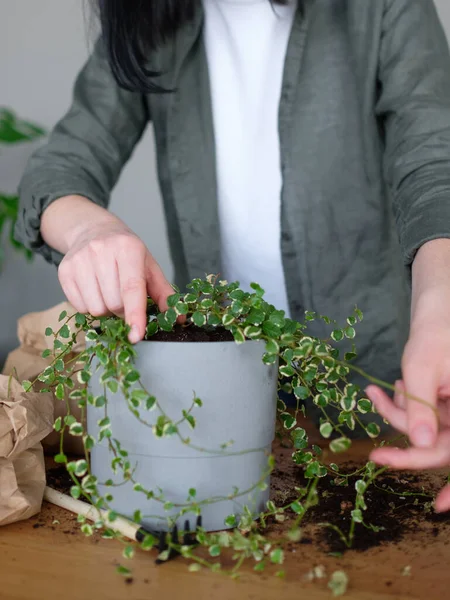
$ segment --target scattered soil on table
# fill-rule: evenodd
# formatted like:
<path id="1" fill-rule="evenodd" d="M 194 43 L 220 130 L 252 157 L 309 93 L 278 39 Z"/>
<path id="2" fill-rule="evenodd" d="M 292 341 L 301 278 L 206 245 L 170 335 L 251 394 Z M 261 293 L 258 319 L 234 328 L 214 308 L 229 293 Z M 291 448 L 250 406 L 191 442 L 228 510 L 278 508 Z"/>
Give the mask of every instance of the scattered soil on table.
<path id="1" fill-rule="evenodd" d="M 33 523 L 32 528 L 39 531 L 42 528 L 56 532 L 62 533 L 68 536 L 80 535 L 80 526 L 77 522 L 76 515 L 47 503 L 45 503 L 40 513 L 30 519 Z"/>
<path id="2" fill-rule="evenodd" d="M 356 525 L 352 549 L 360 551 L 391 542 L 396 543 L 409 534 L 420 531 L 424 543 L 429 539 L 436 538 L 443 529 L 450 533 L 450 513 L 438 514 L 429 505 L 444 482 L 442 476 L 430 474 L 420 475 L 416 473 L 391 471 L 381 475 L 365 494 L 367 509 L 363 514 L 365 523 L 382 528 L 378 531 L 374 531 L 361 524 Z M 320 480 L 318 487 L 319 503 L 307 512 L 302 523 L 305 536 L 299 543 L 314 543 L 327 552 L 343 553 L 348 549 L 337 532 L 328 527 L 324 527 L 318 524 L 329 523 L 336 526 L 347 536 L 349 531 L 356 493 L 354 485 L 359 476 L 351 477 L 348 485 L 338 485 L 342 479 L 328 476 Z M 277 505 L 286 505 L 297 499 L 294 487 L 303 487 L 307 484 L 301 466 L 282 464 L 273 472 L 271 486 L 273 499 Z M 340 465 L 340 472 L 347 475 L 355 472 L 363 464 L 348 462 Z M 282 525 L 273 521 L 269 526 L 269 530 L 280 534 L 290 526 L 290 519 Z M 288 515 L 294 518 L 294 512 L 288 511 Z M 414 496 L 410 493 L 423 494 Z"/>
<path id="3" fill-rule="evenodd" d="M 48 503 L 44 503 L 41 513 L 30 519 L 37 521 L 31 526 L 35 529 L 45 528 L 72 536 L 80 534 L 80 526 L 77 521 L 77 517 L 72 513 Z M 52 467 L 46 469 L 46 485 L 64 494 L 70 495 L 70 489 L 74 484 L 64 465 L 60 465 Z M 94 537 L 98 534 L 94 534 Z"/>
<path id="4" fill-rule="evenodd" d="M 361 551 L 390 543 L 397 543 L 407 536 L 419 533 L 423 544 L 433 541 L 444 532 L 450 535 L 450 513 L 437 514 L 429 504 L 446 481 L 440 474 L 389 471 L 380 476 L 364 495 L 368 510 L 363 512 L 365 523 L 382 528 L 378 532 L 368 529 L 361 524 L 356 525 L 352 550 Z M 339 479 L 328 476 L 320 480 L 318 487 L 319 504 L 308 511 L 302 523 L 303 535 L 299 545 L 313 545 L 325 552 L 345 553 L 348 549 L 335 530 L 318 525 L 322 523 L 330 523 L 340 528 L 344 534 L 348 535 L 356 493 L 354 485 L 359 476 L 350 477 L 348 485 L 339 485 Z M 297 499 L 295 487 L 304 487 L 307 483 L 303 474 L 303 468 L 291 463 L 290 452 L 278 451 L 278 461 L 271 480 L 271 497 L 278 506 L 287 505 Z M 68 495 L 73 483 L 64 466 L 59 466 L 47 470 L 47 485 Z M 264 533 L 278 537 L 284 534 L 290 527 L 295 516 L 289 509 L 286 513 L 287 519 L 283 524 L 271 519 Z M 79 532 L 79 527 L 71 514 L 70 523 L 58 526 L 64 533 L 73 535 Z M 346 461 L 339 466 L 340 472 L 346 474 L 354 473 L 362 464 Z M 40 519 L 33 525 L 35 529 L 52 526 L 52 521 Z M 298 544 L 289 543 L 285 549 L 293 551 Z M 414 497 L 411 493 L 423 494 Z"/>
<path id="5" fill-rule="evenodd" d="M 233 335 L 229 331 L 222 327 L 213 327 L 209 328 L 205 327 L 197 327 L 193 325 L 184 326 L 177 324 L 171 332 L 159 331 L 154 335 L 147 339 L 147 341 L 180 342 L 213 342 L 234 341 Z"/>

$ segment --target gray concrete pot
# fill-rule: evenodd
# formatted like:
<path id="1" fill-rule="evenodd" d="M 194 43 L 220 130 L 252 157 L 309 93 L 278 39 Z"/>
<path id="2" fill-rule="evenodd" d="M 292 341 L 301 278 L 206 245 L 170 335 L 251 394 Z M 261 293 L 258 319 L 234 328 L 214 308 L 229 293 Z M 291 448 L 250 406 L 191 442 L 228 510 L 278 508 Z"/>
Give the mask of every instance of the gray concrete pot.
<path id="1" fill-rule="evenodd" d="M 203 401 L 203 406 L 193 409 L 197 424 L 193 431 L 185 422 L 179 427 L 183 437 L 190 437 L 192 445 L 214 452 L 201 452 L 185 446 L 177 436 L 159 439 L 130 413 L 120 394 L 109 394 L 108 411 L 113 435 L 129 453 L 132 464 L 137 463 L 135 478 L 147 489 L 162 488 L 166 501 L 185 505 L 190 487 L 195 489 L 197 502 L 213 497 L 228 497 L 236 486 L 242 492 L 252 487 L 266 470 L 275 430 L 278 365 L 267 366 L 261 361 L 265 344 L 253 341 L 238 345 L 233 342 L 143 342 L 137 345 L 137 367 L 147 390 L 157 398 L 165 412 L 172 418 L 177 418 L 191 406 L 194 393 Z M 122 486 L 109 489 L 115 498 L 111 506 L 119 513 L 131 517 L 138 508 L 143 514 L 143 524 L 157 530 L 167 529 L 167 516 L 178 513 L 179 509 L 166 512 L 160 502 L 149 500 L 141 493 L 135 492 L 130 482 Z M 234 500 L 225 499 L 202 507 L 203 526 L 209 531 L 226 529 L 225 518 L 231 514 L 240 515 L 244 505 L 248 505 L 255 517 L 264 508 L 269 496 L 269 489 L 262 491 L 257 489 Z M 110 465 L 112 457 L 106 445 L 104 442 L 94 447 L 91 458 L 93 474 L 103 481 L 113 478 Z M 98 435 L 97 421 L 104 416 L 103 410 L 88 406 L 87 418 L 89 434 Z M 235 442 L 226 452 L 231 453 L 257 449 L 246 454 L 225 456 L 219 446 L 231 440 Z M 104 393 L 97 373 L 91 381 L 91 392 L 96 395 Z M 160 413 L 156 410 L 142 415 L 153 424 Z M 187 513 L 178 523 L 181 528 L 187 517 L 195 524 L 195 516 Z"/>

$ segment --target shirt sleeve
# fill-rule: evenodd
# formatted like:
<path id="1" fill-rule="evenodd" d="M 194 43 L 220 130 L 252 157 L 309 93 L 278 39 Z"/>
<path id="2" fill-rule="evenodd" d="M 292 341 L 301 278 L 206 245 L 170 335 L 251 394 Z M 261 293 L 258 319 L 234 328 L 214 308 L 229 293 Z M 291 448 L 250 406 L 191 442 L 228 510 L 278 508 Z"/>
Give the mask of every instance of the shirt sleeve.
<path id="1" fill-rule="evenodd" d="M 58 265 L 63 255 L 46 245 L 40 233 L 41 213 L 56 199 L 69 195 L 81 195 L 103 207 L 108 207 L 111 191 L 144 131 L 149 118 L 145 97 L 141 94 L 127 91 L 118 86 L 111 71 L 102 42 L 98 40 L 90 57 L 78 75 L 74 86 L 72 104 L 65 116 L 57 123 L 46 144 L 35 152 L 30 158 L 19 186 L 20 205 L 14 236 L 28 248 L 42 255 L 48 261 Z"/>
<path id="2" fill-rule="evenodd" d="M 385 148 L 384 155 L 384 174 L 393 205 L 401 245 L 406 265 L 411 264 L 417 251 L 424 243 L 433 239 L 450 237 L 450 60 L 448 44 L 434 4 L 432 0 L 385 0 L 385 7 L 379 53 L 379 77 L 380 91 L 375 111 L 383 124 Z"/>

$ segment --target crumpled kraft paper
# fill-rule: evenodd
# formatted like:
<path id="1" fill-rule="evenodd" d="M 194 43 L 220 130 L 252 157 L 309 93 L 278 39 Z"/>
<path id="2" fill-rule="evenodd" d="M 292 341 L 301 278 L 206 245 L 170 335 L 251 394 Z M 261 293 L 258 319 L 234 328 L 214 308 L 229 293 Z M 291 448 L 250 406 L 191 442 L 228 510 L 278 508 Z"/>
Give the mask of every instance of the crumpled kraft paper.
<path id="1" fill-rule="evenodd" d="M 0 376 L 0 526 L 31 517 L 40 511 L 46 480 L 43 450 L 40 442 L 53 430 L 53 403 L 52 394 L 44 393 L 25 393 L 19 383 L 12 377 Z"/>
<path id="2" fill-rule="evenodd" d="M 66 301 L 48 310 L 27 314 L 18 320 L 18 337 L 21 345 L 8 355 L 3 371 L 5 375 L 12 375 L 20 382 L 25 380 L 32 381 L 52 362 L 52 356 L 46 359 L 42 358 L 42 352 L 47 349 L 53 350 L 53 337 L 45 336 L 46 327 L 50 327 L 56 332 L 62 324 L 58 322 L 61 312 L 66 311 L 69 316 L 77 311 Z M 81 438 L 67 435 L 64 441 L 64 451 L 68 454 L 83 454 L 83 443 Z M 43 441 L 44 450 L 49 453 L 53 453 L 59 449 L 60 434 L 53 430 Z M 53 398 L 54 412 L 54 420 L 60 416 L 65 416 L 67 412 L 66 401 Z M 80 332 L 73 352 L 65 357 L 66 362 L 85 349 L 85 340 L 84 333 Z M 77 419 L 81 421 L 81 412 L 76 401 L 68 399 L 71 412 Z M 38 381 L 33 388 L 38 391 L 46 386 Z M 74 378 L 74 389 L 80 388 L 80 383 Z"/>

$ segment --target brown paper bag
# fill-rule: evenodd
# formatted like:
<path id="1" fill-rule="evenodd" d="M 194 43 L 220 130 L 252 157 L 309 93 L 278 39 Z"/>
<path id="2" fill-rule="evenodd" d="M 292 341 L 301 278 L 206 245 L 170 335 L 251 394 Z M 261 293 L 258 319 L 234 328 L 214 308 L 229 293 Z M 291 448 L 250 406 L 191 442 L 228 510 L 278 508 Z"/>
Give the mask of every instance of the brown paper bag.
<path id="1" fill-rule="evenodd" d="M 69 316 L 76 312 L 69 303 L 65 302 L 55 307 L 45 311 L 27 314 L 18 320 L 18 335 L 21 346 L 10 353 L 4 366 L 3 373 L 8 376 L 12 375 L 21 382 L 25 380 L 32 381 L 52 362 L 51 358 L 46 359 L 42 358 L 42 352 L 47 349 L 53 349 L 53 337 L 45 337 L 45 329 L 50 326 L 55 332 L 62 324 L 58 323 L 59 315 L 65 310 Z M 83 454 L 83 443 L 81 438 L 67 435 L 64 441 L 64 449 L 67 454 Z M 43 441 L 44 450 L 50 454 L 54 453 L 59 450 L 59 433 L 52 431 Z M 53 398 L 54 410 L 54 419 L 66 415 L 66 401 Z M 73 353 L 66 356 L 66 360 L 70 360 L 85 348 L 85 340 L 84 333 L 80 331 Z M 81 412 L 76 401 L 69 400 L 71 414 L 81 421 Z M 35 390 L 43 389 L 45 385 L 38 382 L 34 385 Z M 80 383 L 74 378 L 74 389 L 80 388 Z"/>
<path id="2" fill-rule="evenodd" d="M 19 383 L 12 377 L 0 376 L 0 526 L 31 517 L 40 511 L 46 482 L 43 451 L 40 443 L 53 428 L 53 400 L 51 394 L 25 393 Z"/>

